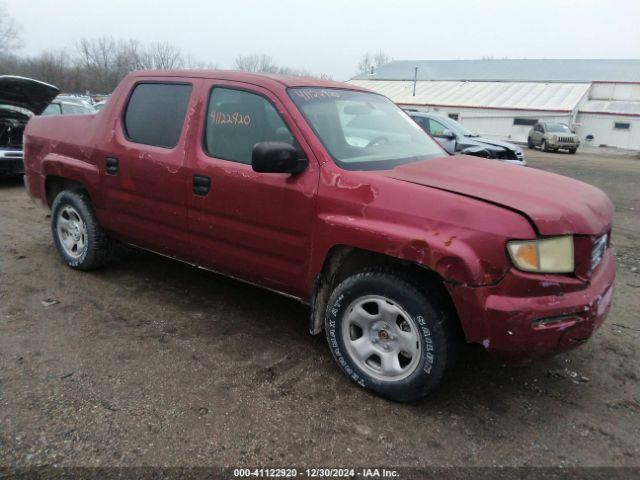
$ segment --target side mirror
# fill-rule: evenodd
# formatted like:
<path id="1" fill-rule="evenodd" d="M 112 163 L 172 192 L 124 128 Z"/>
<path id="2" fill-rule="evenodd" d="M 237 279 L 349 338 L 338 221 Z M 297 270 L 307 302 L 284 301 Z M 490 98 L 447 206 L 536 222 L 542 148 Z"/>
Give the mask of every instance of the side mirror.
<path id="1" fill-rule="evenodd" d="M 299 153 L 293 145 L 283 142 L 259 142 L 254 145 L 252 152 L 252 167 L 254 171 L 261 173 L 287 173 L 296 174 L 305 170 L 308 164 L 307 158 L 300 158 Z"/>
<path id="2" fill-rule="evenodd" d="M 454 140 L 457 138 L 454 132 L 448 129 L 445 129 L 440 136 L 442 138 L 444 138 L 448 140 Z"/>

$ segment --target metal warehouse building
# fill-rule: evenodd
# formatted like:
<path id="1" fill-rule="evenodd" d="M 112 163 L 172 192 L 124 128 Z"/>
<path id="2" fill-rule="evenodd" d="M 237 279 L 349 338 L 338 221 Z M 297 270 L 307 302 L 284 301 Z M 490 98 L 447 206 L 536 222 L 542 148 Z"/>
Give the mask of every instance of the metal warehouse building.
<path id="1" fill-rule="evenodd" d="M 433 111 L 450 116 L 479 134 L 526 143 L 528 131 L 537 120 L 558 121 L 572 126 L 585 145 L 606 146 L 640 150 L 640 60 L 574 60 L 469 60 L 393 61 L 368 74 L 356 76 L 349 82 L 385 94 L 403 107 L 426 111 Z"/>

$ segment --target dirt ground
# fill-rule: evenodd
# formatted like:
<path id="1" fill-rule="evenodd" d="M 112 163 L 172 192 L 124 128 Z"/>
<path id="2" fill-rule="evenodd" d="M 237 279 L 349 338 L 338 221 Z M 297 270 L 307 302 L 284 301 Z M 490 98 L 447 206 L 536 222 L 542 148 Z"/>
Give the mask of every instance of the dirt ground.
<path id="1" fill-rule="evenodd" d="M 20 181 L 0 181 L 0 466 L 62 465 L 67 466 L 149 465 L 312 466 L 543 465 L 548 466 L 640 465 L 640 436 L 640 159 L 629 156 L 527 152 L 531 166 L 575 177 L 605 189 L 616 206 L 614 239 L 619 269 L 614 305 L 608 320 L 590 342 L 569 353 L 529 366 L 505 367 L 492 362 L 480 351 L 465 352 L 451 379 L 434 396 L 414 405 L 393 404 L 360 390 L 339 372 L 322 337 L 307 335 L 308 308 L 295 301 L 148 253 L 130 255 L 108 268 L 90 273 L 79 273 L 63 266 L 55 253 L 45 212 L 30 203 Z"/>

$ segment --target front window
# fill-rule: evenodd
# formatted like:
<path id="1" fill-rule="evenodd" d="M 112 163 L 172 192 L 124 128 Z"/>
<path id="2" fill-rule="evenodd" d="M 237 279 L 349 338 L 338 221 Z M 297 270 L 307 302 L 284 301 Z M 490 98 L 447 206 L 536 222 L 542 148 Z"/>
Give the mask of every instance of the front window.
<path id="1" fill-rule="evenodd" d="M 431 133 L 432 136 L 437 137 L 444 137 L 444 135 L 445 131 L 449 130 L 446 126 L 439 122 L 433 119 L 429 119 L 429 129 Z"/>
<path id="2" fill-rule="evenodd" d="M 570 129 L 567 125 L 563 124 L 555 124 L 551 123 L 553 124 L 547 124 L 547 132 L 558 133 L 572 133 Z"/>
<path id="3" fill-rule="evenodd" d="M 268 141 L 276 141 L 288 143 L 299 149 L 298 145 L 289 129 L 271 102 L 259 94 L 246 91 L 220 87 L 215 87 L 211 93 L 208 106 L 205 133 L 204 146 L 206 153 L 213 157 L 247 164 L 251 164 L 253 147 L 257 143 Z"/>
<path id="4" fill-rule="evenodd" d="M 398 107 L 386 97 L 372 93 L 338 89 L 318 88 L 291 88 L 288 93 L 337 164 L 342 168 L 352 170 L 372 170 L 389 169 L 402 164 L 445 156 L 442 148 Z"/>

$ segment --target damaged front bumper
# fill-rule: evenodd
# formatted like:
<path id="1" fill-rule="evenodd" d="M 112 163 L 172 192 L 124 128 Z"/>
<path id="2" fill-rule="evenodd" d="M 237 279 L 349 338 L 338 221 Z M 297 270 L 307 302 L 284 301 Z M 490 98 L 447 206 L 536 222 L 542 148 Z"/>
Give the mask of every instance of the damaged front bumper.
<path id="1" fill-rule="evenodd" d="M 497 285 L 484 287 L 454 286 L 449 287 L 468 341 L 482 344 L 494 358 L 507 362 L 522 362 L 549 356 L 575 347 L 586 341 L 603 322 L 609 311 L 613 295 L 616 266 L 612 250 L 610 247 L 588 282 L 579 279 L 557 275 L 534 275 L 512 270 Z"/>

